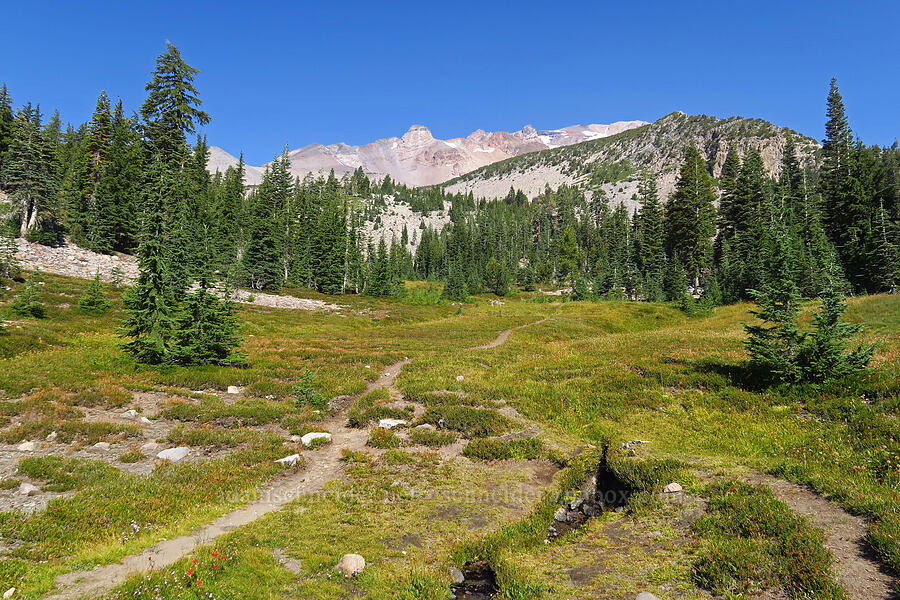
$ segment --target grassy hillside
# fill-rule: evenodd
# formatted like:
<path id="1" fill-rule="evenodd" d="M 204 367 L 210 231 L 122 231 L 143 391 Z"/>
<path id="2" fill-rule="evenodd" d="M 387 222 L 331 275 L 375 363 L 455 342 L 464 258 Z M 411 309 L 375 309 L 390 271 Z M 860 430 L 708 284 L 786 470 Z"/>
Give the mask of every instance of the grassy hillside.
<path id="1" fill-rule="evenodd" d="M 669 306 L 648 304 L 531 302 L 527 293 L 495 307 L 482 298 L 461 308 L 342 296 L 340 313 L 240 308 L 250 368 L 145 368 L 119 352 L 115 330 L 121 307 L 99 319 L 80 314 L 75 305 L 87 282 L 39 274 L 49 317 L 43 320 L 12 318 L 6 309 L 11 293 L 0 298 L 0 311 L 9 321 L 0 341 L 0 379 L 5 482 L 26 477 L 59 494 L 44 511 L 0 513 L 0 542 L 10 549 L 0 564 L 0 588 L 19 587 L 18 597 L 38 598 L 58 574 L 108 563 L 202 524 L 253 496 L 254 487 L 284 471 L 272 461 L 295 450 L 287 435 L 316 430 L 326 418 L 321 405 L 306 403 L 296 386 L 311 386 L 325 398 L 361 392 L 389 363 L 409 358 L 396 384 L 402 397 L 425 407 L 424 422 L 445 418 L 451 439 L 400 440 L 401 447 L 382 451 L 373 445 L 344 455 L 343 478 L 219 539 L 165 570 L 128 582 L 113 597 L 194 598 L 184 579 L 195 558 L 204 574 L 203 592 L 226 598 L 445 598 L 450 582 L 447 567 L 478 558 L 488 559 L 497 572 L 504 598 L 589 598 L 633 595 L 644 590 L 692 598 L 758 584 L 799 598 L 798 586 L 815 585 L 820 597 L 841 597 L 819 535 L 768 496 L 711 483 L 722 478 L 744 478 L 752 468 L 809 485 L 852 512 L 872 518 L 868 540 L 884 562 L 900 570 L 900 429 L 897 422 L 900 374 L 900 296 L 852 298 L 848 318 L 869 323 L 861 338 L 880 342 L 874 370 L 863 378 L 820 387 L 757 389 L 744 377 L 741 321 L 748 320 L 747 305 L 721 307 L 710 317 L 690 318 Z M 577 485 L 596 456 L 590 447 L 636 439 L 651 441 L 615 464 L 642 490 L 627 512 L 607 514 L 549 544 L 544 537 L 560 494 Z M 784 553 L 791 544 L 764 543 L 768 570 L 749 582 L 758 553 L 735 554 L 737 580 L 703 567 L 728 541 L 716 535 L 717 522 L 777 517 L 803 538 L 811 551 L 799 558 Z M 192 446 L 201 459 L 155 467 L 147 457 L 130 464 L 138 436 L 116 416 L 133 406 L 158 424 L 174 424 L 164 441 Z M 677 478 L 693 496 L 715 498 L 726 508 L 744 496 L 754 498 L 751 512 L 720 510 L 705 529 L 684 525 L 682 508 L 658 500 L 662 485 Z M 66 442 L 70 457 L 21 456 L 12 450 L 21 440 L 42 439 L 53 430 Z M 335 577 L 332 567 L 345 552 L 362 552 L 370 566 L 356 578 Z M 459 447 L 484 434 L 497 439 L 493 444 L 478 443 L 463 459 L 448 453 L 447 441 Z M 360 409 L 389 408 L 390 393 L 360 397 Z M 475 350 L 502 330 L 521 325 L 502 346 Z M 111 442 L 113 457 L 91 458 L 95 441 Z M 314 470 L 323 450 L 303 450 L 307 467 Z M 224 393 L 229 384 L 244 387 L 237 400 Z M 502 445 L 514 439 L 536 439 L 534 444 Z M 512 460 L 482 461 L 496 451 Z M 300 561 L 293 573 L 283 556 Z M 18 475 L 7 468 L 9 460 L 18 461 Z"/>

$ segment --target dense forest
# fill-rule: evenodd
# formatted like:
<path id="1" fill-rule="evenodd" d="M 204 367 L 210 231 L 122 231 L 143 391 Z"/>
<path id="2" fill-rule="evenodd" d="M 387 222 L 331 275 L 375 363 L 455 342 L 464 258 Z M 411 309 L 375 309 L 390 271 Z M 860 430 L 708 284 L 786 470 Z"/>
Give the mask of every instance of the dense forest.
<path id="1" fill-rule="evenodd" d="M 372 182 L 361 169 L 343 176 L 292 178 L 286 150 L 269 165 L 259 187 L 245 187 L 242 163 L 212 176 L 207 170 L 208 144 L 195 130 L 209 121 L 192 81 L 198 71 L 187 64 L 173 45 L 159 58 L 140 111 L 130 115 L 102 91 L 90 121 L 79 126 L 63 125 L 58 112 L 45 120 L 39 107 L 27 102 L 15 110 L 6 86 L 0 87 L 0 187 L 10 198 L 0 246 L 9 254 L 13 235 L 51 246 L 65 239 L 98 252 L 138 253 L 144 267 L 157 269 L 164 283 L 146 283 L 181 299 L 194 282 L 271 291 L 287 285 L 312 288 L 324 293 L 403 294 L 403 279 L 444 280 L 446 297 L 456 301 L 484 291 L 505 295 L 513 282 L 528 291 L 540 284 L 572 287 L 572 299 L 620 299 L 679 302 L 686 307 L 734 302 L 778 279 L 789 278 L 803 296 L 813 297 L 829 286 L 850 294 L 895 291 L 900 269 L 900 149 L 865 145 L 854 137 L 835 81 L 827 97 L 826 134 L 819 158 L 802 163 L 788 134 L 779 178 L 768 178 L 758 151 L 730 152 L 720 179 L 714 179 L 700 151 L 692 146 L 685 154 L 674 193 L 664 203 L 657 193 L 654 173 L 643 173 L 636 212 L 610 204 L 600 192 L 587 197 L 580 188 L 563 186 L 530 199 L 512 188 L 506 198 L 490 201 L 432 188 L 408 188 L 388 178 Z M 439 231 L 422 225 L 389 240 L 379 234 L 380 213 L 387 198 L 406 203 L 417 213 L 449 209 L 450 223 Z M 774 268 L 788 256 L 789 268 Z"/>

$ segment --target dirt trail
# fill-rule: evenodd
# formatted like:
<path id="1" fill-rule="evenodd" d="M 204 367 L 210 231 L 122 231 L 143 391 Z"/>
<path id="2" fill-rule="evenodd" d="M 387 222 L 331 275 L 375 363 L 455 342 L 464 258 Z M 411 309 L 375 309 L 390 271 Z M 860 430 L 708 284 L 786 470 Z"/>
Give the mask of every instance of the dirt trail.
<path id="1" fill-rule="evenodd" d="M 867 527 L 864 519 L 847 512 L 840 507 L 805 487 L 760 473 L 752 473 L 748 479 L 750 483 L 767 485 L 777 498 L 786 503 L 793 511 L 806 517 L 814 526 L 823 530 L 825 534 L 825 546 L 834 557 L 837 578 L 852 600 L 898 599 L 900 595 L 893 591 L 895 580 L 878 561 L 865 541 Z"/>
<path id="2" fill-rule="evenodd" d="M 521 325 L 502 331 L 494 340 L 486 344 L 471 348 L 471 350 L 475 350 L 490 349 L 498 347 L 505 343 L 512 332 L 527 327 L 540 324 L 546 321 L 550 317 L 546 317 L 534 322 Z"/>
<path id="3" fill-rule="evenodd" d="M 301 496 L 322 491 L 326 482 L 342 477 L 341 449 L 364 450 L 369 431 L 346 427 L 348 406 L 343 408 L 321 423 L 321 429 L 332 433 L 332 443 L 306 455 L 307 467 L 302 471 L 278 478 L 261 488 L 259 498 L 241 508 L 233 510 L 191 533 L 161 542 L 139 554 L 126 556 L 120 562 L 85 571 L 77 571 L 57 576 L 55 590 L 45 598 L 49 600 L 74 600 L 86 597 L 99 597 L 124 583 L 131 576 L 145 572 L 151 565 L 153 569 L 165 568 L 191 552 L 200 545 L 212 542 L 215 538 L 236 528 L 252 522 L 268 513 L 279 509 L 287 503 Z M 377 380 L 367 385 L 366 392 L 382 388 L 392 388 L 396 378 L 410 359 L 403 359 L 385 368 Z"/>

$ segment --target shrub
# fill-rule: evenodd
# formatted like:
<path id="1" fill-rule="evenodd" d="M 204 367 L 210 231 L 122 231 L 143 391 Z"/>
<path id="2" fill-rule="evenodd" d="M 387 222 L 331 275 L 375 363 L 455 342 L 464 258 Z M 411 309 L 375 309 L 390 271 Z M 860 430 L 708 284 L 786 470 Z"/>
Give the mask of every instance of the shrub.
<path id="1" fill-rule="evenodd" d="M 694 531 L 701 536 L 701 545 L 694 564 L 694 579 L 700 585 L 721 595 L 754 594 L 757 586 L 767 589 L 782 587 L 791 598 L 814 598 L 842 599 L 847 597 L 832 576 L 830 555 L 823 545 L 824 537 L 821 531 L 811 528 L 805 518 L 797 515 L 783 502 L 777 500 L 768 488 L 732 481 L 714 483 L 708 488 L 710 493 L 709 513 L 693 524 Z"/>
<path id="2" fill-rule="evenodd" d="M 28 282 L 17 295 L 10 304 L 10 308 L 15 314 L 25 317 L 43 318 L 45 315 L 45 308 L 40 299 L 40 294 L 37 285 L 33 282 Z"/>
<path id="3" fill-rule="evenodd" d="M 139 450 L 131 450 L 126 452 L 125 452 L 119 456 L 119 460 L 124 463 L 135 463 L 145 458 L 144 454 Z"/>
<path id="4" fill-rule="evenodd" d="M 532 439 L 509 440 L 477 439 L 468 443 L 464 449 L 462 455 L 475 460 L 504 460 L 508 459 L 525 460 L 537 459 L 543 455 L 544 448 L 542 443 L 537 439 Z"/>
<path id="5" fill-rule="evenodd" d="M 314 374 L 308 369 L 304 369 L 300 376 L 300 381 L 294 387 L 293 391 L 296 406 L 309 405 L 320 410 L 325 410 L 328 404 L 327 400 L 314 384 Z"/>
<path id="6" fill-rule="evenodd" d="M 452 433 L 427 429 L 413 429 L 409 436 L 412 443 L 419 445 L 433 447 L 439 447 L 451 444 L 456 440 L 456 436 Z"/>
<path id="7" fill-rule="evenodd" d="M 509 424 L 508 420 L 494 411 L 486 409 L 480 409 L 463 406 L 443 405 L 428 408 L 422 417 L 422 422 L 444 427 L 451 430 L 460 432 L 469 437 L 475 438 L 501 434 L 508 430 Z"/>
<path id="8" fill-rule="evenodd" d="M 367 445 L 375 448 L 387 449 L 400 447 L 402 444 L 402 440 L 392 431 L 386 428 L 376 427 L 370 432 L 370 436 L 367 442 Z"/>

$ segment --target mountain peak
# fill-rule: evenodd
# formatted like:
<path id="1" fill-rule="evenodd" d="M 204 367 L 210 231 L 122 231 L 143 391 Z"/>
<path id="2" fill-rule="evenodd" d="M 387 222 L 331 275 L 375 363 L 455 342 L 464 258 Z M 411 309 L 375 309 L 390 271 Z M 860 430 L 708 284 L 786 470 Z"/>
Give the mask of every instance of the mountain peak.
<path id="1" fill-rule="evenodd" d="M 428 128 L 422 125 L 412 125 L 407 132 L 403 135 L 401 139 L 405 144 L 413 146 L 422 146 L 432 142 L 434 138 Z"/>

